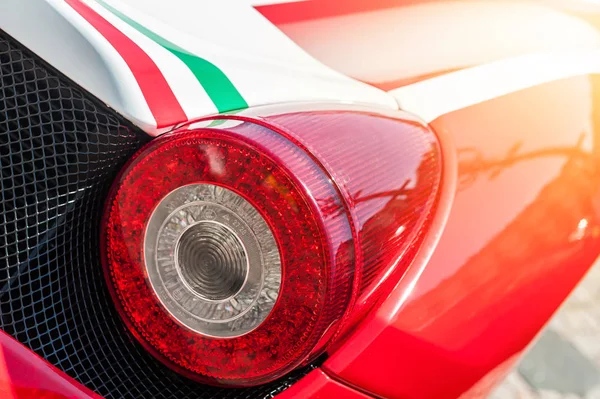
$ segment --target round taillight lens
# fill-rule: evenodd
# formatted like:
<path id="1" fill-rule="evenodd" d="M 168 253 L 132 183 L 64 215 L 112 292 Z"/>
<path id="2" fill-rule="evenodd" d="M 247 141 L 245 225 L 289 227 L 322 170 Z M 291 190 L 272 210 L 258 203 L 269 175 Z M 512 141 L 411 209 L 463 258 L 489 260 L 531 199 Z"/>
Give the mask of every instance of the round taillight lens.
<path id="1" fill-rule="evenodd" d="M 275 379 L 318 354 L 332 335 L 350 303 L 356 283 L 352 231 L 339 194 L 330 177 L 308 154 L 283 136 L 267 128 L 248 122 L 238 122 L 226 130 L 200 129 L 165 135 L 151 142 L 132 159 L 115 183 L 108 200 L 103 229 L 105 271 L 117 306 L 129 328 L 141 343 L 164 363 L 177 371 L 203 382 L 234 386 L 254 385 Z"/>

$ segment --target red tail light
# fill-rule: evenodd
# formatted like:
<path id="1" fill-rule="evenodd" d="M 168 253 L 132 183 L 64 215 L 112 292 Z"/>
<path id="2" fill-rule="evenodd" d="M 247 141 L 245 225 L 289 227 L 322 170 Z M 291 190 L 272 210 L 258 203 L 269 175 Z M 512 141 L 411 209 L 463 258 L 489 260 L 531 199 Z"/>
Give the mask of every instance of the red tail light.
<path id="1" fill-rule="evenodd" d="M 281 114 L 263 119 L 227 117 L 232 120 L 192 125 L 183 130 L 156 139 L 136 155 L 116 181 L 108 201 L 103 232 L 107 277 L 122 316 L 138 340 L 164 363 L 178 371 L 203 382 L 235 386 L 248 386 L 273 380 L 323 352 L 344 331 L 384 292 L 383 281 L 395 282 L 410 259 L 409 252 L 419 244 L 419 238 L 434 203 L 441 173 L 438 144 L 433 134 L 417 121 L 366 113 L 320 112 Z"/>

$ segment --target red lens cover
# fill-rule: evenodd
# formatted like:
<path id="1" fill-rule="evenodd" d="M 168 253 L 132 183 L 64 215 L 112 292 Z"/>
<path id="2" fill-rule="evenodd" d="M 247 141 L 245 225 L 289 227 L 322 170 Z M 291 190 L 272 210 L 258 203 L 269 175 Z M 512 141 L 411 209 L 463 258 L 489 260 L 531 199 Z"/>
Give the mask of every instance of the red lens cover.
<path id="1" fill-rule="evenodd" d="M 156 357 L 178 372 L 205 383 L 233 386 L 255 385 L 276 379 L 334 346 L 369 309 L 399 281 L 419 247 L 435 204 L 442 174 L 439 144 L 433 132 L 425 125 L 405 114 L 391 117 L 369 112 L 313 111 L 283 113 L 259 119 L 228 115 L 220 120 L 186 127 L 178 132 L 159 137 L 135 155 L 115 183 L 108 200 L 103 229 L 105 272 L 118 308 L 132 333 Z M 150 284 L 143 251 L 146 229 L 151 215 L 166 196 L 184 186 L 198 183 L 215 185 L 233 191 L 253 206 L 271 229 L 281 257 L 281 287 L 274 307 L 258 327 L 242 335 L 228 338 L 213 338 L 188 328 L 169 313 Z"/>
<path id="2" fill-rule="evenodd" d="M 435 206 L 442 175 L 442 163 L 440 147 L 436 136 L 426 125 L 408 114 L 397 112 L 393 118 L 376 113 L 340 111 L 324 111 L 277 113 L 265 118 L 272 127 L 281 131 L 318 160 L 325 168 L 340 191 L 347 208 L 348 217 L 352 222 L 354 232 L 357 282 L 355 289 L 356 298 L 347 311 L 346 323 L 341 328 L 346 330 L 359 320 L 381 298 L 392 289 L 409 266 L 418 250 Z"/>
<path id="3" fill-rule="evenodd" d="M 241 121 L 237 126 L 221 130 L 205 129 L 180 132 L 160 137 L 141 150 L 125 168 L 115 184 L 107 203 L 103 236 L 105 248 L 105 271 L 119 310 L 131 331 L 143 345 L 168 366 L 192 378 L 208 383 L 235 386 L 253 385 L 272 380 L 284 374 L 316 354 L 315 350 L 345 313 L 352 294 L 354 267 L 352 237 L 349 223 L 344 214 L 332 215 L 325 214 L 323 204 L 342 206 L 338 194 L 323 171 L 310 157 L 288 140 L 267 128 Z M 276 304 L 267 318 L 257 328 L 242 336 L 222 339 L 208 337 L 187 328 L 172 317 L 159 300 L 148 281 L 143 250 L 146 225 L 154 209 L 167 194 L 180 187 L 199 182 L 220 185 L 236 192 L 256 208 L 273 232 L 279 248 L 282 264 L 282 285 Z"/>

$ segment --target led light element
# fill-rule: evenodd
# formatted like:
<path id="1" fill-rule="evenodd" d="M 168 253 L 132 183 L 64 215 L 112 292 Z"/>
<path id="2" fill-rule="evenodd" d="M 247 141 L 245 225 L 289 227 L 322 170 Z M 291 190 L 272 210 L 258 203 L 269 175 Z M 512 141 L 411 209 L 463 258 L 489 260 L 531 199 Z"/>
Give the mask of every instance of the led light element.
<path id="1" fill-rule="evenodd" d="M 268 315 L 276 302 L 281 282 L 281 262 L 276 242 L 268 225 L 253 206 L 238 194 L 226 188 L 211 184 L 190 184 L 174 190 L 159 203 L 149 220 L 144 241 L 145 264 L 151 285 L 161 302 L 172 316 L 187 327 L 204 335 L 216 337 L 230 337 L 243 335 L 257 327 Z"/>

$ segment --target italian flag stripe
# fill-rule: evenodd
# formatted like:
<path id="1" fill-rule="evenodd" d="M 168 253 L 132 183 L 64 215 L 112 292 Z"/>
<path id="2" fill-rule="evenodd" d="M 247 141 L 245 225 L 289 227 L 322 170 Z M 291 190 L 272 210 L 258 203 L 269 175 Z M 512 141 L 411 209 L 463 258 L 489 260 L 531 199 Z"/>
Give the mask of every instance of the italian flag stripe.
<path id="1" fill-rule="evenodd" d="M 158 44 L 171 53 L 187 66 L 202 86 L 219 112 L 224 112 L 248 107 L 248 105 L 240 93 L 226 75 L 217 67 L 208 61 L 193 54 L 164 38 L 135 21 L 103 0 L 97 0 L 95 1 L 120 19 L 144 35 Z"/>
<path id="2" fill-rule="evenodd" d="M 133 74 L 135 79 L 138 84 L 152 114 L 156 121 L 157 128 L 167 127 L 180 122 L 186 121 L 187 117 L 175 95 L 159 69 L 153 60 L 135 43 L 87 5 L 80 0 L 66 0 L 64 1 L 80 15 L 110 43 L 123 59 Z"/>

